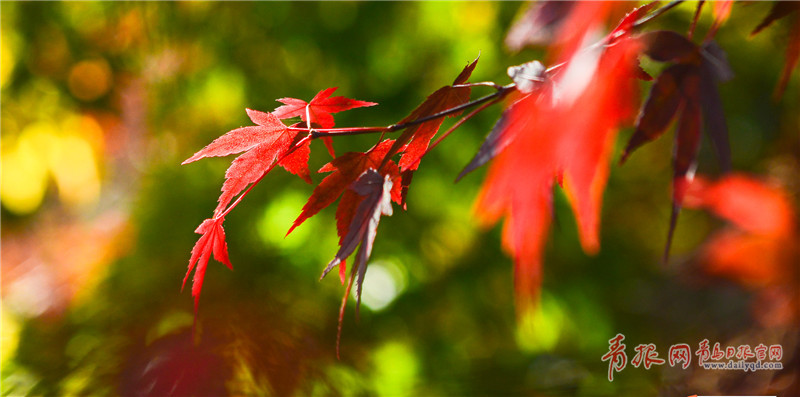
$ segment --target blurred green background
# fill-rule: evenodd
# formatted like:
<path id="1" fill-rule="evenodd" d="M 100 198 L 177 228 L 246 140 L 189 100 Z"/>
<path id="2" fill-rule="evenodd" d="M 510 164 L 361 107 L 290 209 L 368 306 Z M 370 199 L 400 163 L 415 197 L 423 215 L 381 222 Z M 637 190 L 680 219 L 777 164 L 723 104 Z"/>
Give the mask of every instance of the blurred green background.
<path id="1" fill-rule="evenodd" d="M 337 94 L 381 104 L 336 115 L 337 126 L 387 125 L 403 118 L 432 91 L 451 82 L 469 60 L 482 56 L 471 80 L 507 83 L 506 68 L 544 55 L 534 49 L 511 55 L 502 45 L 505 33 L 524 4 L 512 2 L 270 2 L 266 3 L 190 2 L 2 2 L 2 22 L 2 395 L 581 395 L 679 395 L 734 375 L 666 367 L 627 368 L 608 383 L 608 364 L 600 360 L 615 333 L 625 334 L 629 360 L 637 343 L 656 343 L 662 358 L 671 344 L 742 339 L 752 344 L 781 340 L 775 333 L 797 335 L 794 326 L 767 327 L 751 318 L 752 292 L 733 283 L 707 277 L 692 263 L 692 254 L 721 222 L 703 212 L 685 211 L 680 219 L 670 265 L 659 263 L 669 217 L 671 135 L 641 149 L 624 167 L 613 166 L 603 208 L 602 251 L 593 258 L 581 253 L 570 208 L 562 192 L 556 192 L 556 217 L 548 244 L 541 309 L 536 316 L 515 320 L 511 260 L 500 251 L 499 228 L 479 230 L 470 213 L 485 170 L 453 183 L 499 115 L 500 108 L 487 110 L 459 129 L 424 161 L 410 189 L 407 211 L 382 220 L 367 277 L 359 322 L 350 303 L 345 314 L 341 362 L 334 354 L 338 307 L 343 289 L 334 276 L 318 282 L 320 271 L 338 249 L 332 207 L 283 238 L 314 187 L 279 170 L 269 175 L 226 220 L 233 273 L 212 260 L 205 281 L 198 320 L 199 346 L 191 343 L 192 297 L 180 287 L 198 224 L 212 213 L 229 159 L 210 159 L 182 167 L 180 162 L 224 132 L 249 123 L 244 107 L 272 111 L 281 97 L 310 98 L 321 89 L 338 85 Z M 783 180 L 796 202 L 798 186 L 798 77 L 794 76 L 781 103 L 770 99 L 782 65 L 788 25 L 782 22 L 750 40 L 746 36 L 768 10 L 767 4 L 737 5 L 718 35 L 737 77 L 720 87 L 730 127 L 735 168 Z M 653 25 L 684 31 L 695 8 L 684 4 Z M 365 136 L 335 140 L 337 152 L 368 149 L 376 138 Z M 699 172 L 718 173 L 711 147 L 704 141 Z M 311 170 L 330 160 L 323 147 L 313 144 Z M 772 382 L 774 373 L 749 374 L 748 382 Z M 700 29 L 707 28 L 712 17 L 705 10 Z M 624 130 L 619 145 L 632 133 Z"/>

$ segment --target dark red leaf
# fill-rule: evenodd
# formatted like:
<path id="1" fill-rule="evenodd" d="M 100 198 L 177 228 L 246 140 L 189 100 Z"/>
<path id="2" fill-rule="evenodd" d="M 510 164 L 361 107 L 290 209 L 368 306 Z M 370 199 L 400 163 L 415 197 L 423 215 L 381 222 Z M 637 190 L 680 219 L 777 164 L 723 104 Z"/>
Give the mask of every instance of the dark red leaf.
<path id="1" fill-rule="evenodd" d="M 456 179 L 458 181 L 467 174 L 487 163 L 494 158 L 513 142 L 515 135 L 511 132 L 519 130 L 519 127 L 510 125 L 510 123 L 519 123 L 526 119 L 519 117 L 511 117 L 516 112 L 514 109 L 518 102 L 514 102 L 504 111 L 489 133 L 474 157 L 460 173 Z M 535 96 L 539 94 L 530 94 L 531 98 L 526 97 L 522 100 L 536 101 Z"/>
<path id="2" fill-rule="evenodd" d="M 757 34 L 762 30 L 770 25 L 775 21 L 784 17 L 795 11 L 800 10 L 800 3 L 793 1 L 774 1 L 769 13 L 750 34 L 752 36 Z"/>
<path id="3" fill-rule="evenodd" d="M 717 82 L 724 82 L 733 78 L 733 72 L 728 62 L 726 53 L 713 40 L 703 45 L 701 54 L 703 59 L 702 64 L 704 68 L 708 69 L 713 80 Z"/>
<path id="4" fill-rule="evenodd" d="M 368 261 L 370 255 L 381 215 L 392 216 L 391 193 L 393 183 L 389 175 L 382 175 L 370 167 L 348 189 L 358 194 L 362 199 L 356 210 L 347 232 L 335 257 L 325 268 L 321 277 L 325 276 L 333 267 L 337 266 L 354 252 L 356 248 L 360 246 L 352 272 L 357 272 L 358 276 L 356 286 L 357 299 L 360 304 L 361 289 Z"/>
<path id="5" fill-rule="evenodd" d="M 353 182 L 368 168 L 377 168 L 395 141 L 391 140 L 385 140 L 367 153 L 349 152 L 338 157 L 322 167 L 318 172 L 331 172 L 314 190 L 308 201 L 304 206 L 300 214 L 287 233 L 287 235 L 306 220 L 334 202 L 345 190 Z"/>
<path id="6" fill-rule="evenodd" d="M 699 93 L 695 93 L 684 105 L 681 117 L 675 134 L 675 147 L 673 155 L 673 163 L 674 172 L 673 180 L 672 209 L 664 255 L 665 263 L 668 258 L 674 233 L 686 190 L 693 178 L 700 140 L 700 134 L 702 127 L 702 119 L 700 107 L 696 99 Z M 699 76 L 693 75 L 686 80 L 698 80 Z M 689 86 L 698 87 L 697 83 L 689 82 Z"/>
<path id="7" fill-rule="evenodd" d="M 725 118 L 720 97 L 710 67 L 704 65 L 700 71 L 701 75 L 699 88 L 701 105 L 703 110 L 704 118 L 707 132 L 711 140 L 717 155 L 720 166 L 723 172 L 728 172 L 731 168 L 731 152 L 728 134 L 727 122 Z"/>
<path id="8" fill-rule="evenodd" d="M 775 91 L 775 98 L 781 98 L 789 80 L 792 72 L 796 67 L 800 58 L 800 11 L 797 11 L 795 21 L 791 29 L 789 36 L 789 43 L 786 52 L 786 57 L 780 79 Z"/>
<path id="9" fill-rule="evenodd" d="M 671 66 L 662 72 L 653 84 L 648 97 L 637 119 L 635 131 L 622 154 L 620 162 L 623 163 L 633 151 L 644 144 L 661 136 L 667 128 L 676 113 L 681 101 L 680 85 L 683 77 L 687 72 L 687 67 L 679 64 Z"/>
<path id="10" fill-rule="evenodd" d="M 640 35 L 640 39 L 644 45 L 644 53 L 654 60 L 662 62 L 681 62 L 696 55 L 698 47 L 687 38 L 673 31 L 668 31 L 663 30 L 659 31 L 646 32 Z"/>

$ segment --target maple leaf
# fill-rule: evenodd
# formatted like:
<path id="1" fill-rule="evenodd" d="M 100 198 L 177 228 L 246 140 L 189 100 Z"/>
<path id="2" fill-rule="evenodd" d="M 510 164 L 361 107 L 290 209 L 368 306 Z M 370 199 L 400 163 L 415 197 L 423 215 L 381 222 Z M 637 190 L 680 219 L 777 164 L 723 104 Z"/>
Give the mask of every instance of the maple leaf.
<path id="1" fill-rule="evenodd" d="M 307 182 L 311 182 L 307 164 L 310 151 L 308 139 L 302 140 L 303 132 L 291 130 L 272 114 L 246 108 L 248 116 L 257 125 L 237 128 L 216 139 L 181 164 L 187 164 L 205 157 L 224 156 L 245 151 L 242 155 L 238 156 L 227 170 L 215 214 L 220 215 L 236 195 L 252 183 L 256 182 L 265 174 L 272 170 L 276 164 L 299 176 Z"/>
<path id="2" fill-rule="evenodd" d="M 337 222 L 337 228 L 340 238 L 340 248 L 332 261 L 327 265 L 322 274 L 321 279 L 334 267 L 338 266 L 340 278 L 343 284 L 346 276 L 345 259 L 351 255 L 355 248 L 360 246 L 353 269 L 340 306 L 336 344 L 336 353 L 338 357 L 345 306 L 354 280 L 357 274 L 357 311 L 360 306 L 361 293 L 368 260 L 371 253 L 381 215 L 392 216 L 392 210 L 391 201 L 397 201 L 398 185 L 392 181 L 397 180 L 399 176 L 392 177 L 391 173 L 381 174 L 373 168 L 368 168 L 351 184 L 343 194 L 336 214 Z"/>
<path id="3" fill-rule="evenodd" d="M 331 204 L 342 195 L 350 184 L 354 182 L 363 172 L 370 168 L 377 169 L 395 141 L 391 140 L 384 140 L 366 153 L 354 152 L 349 152 L 341 155 L 322 167 L 318 173 L 331 172 L 331 174 L 324 178 L 314 190 L 311 196 L 303 208 L 300 214 L 288 231 L 287 235 L 306 220 Z M 388 166 L 384 166 L 395 179 L 399 177 L 396 173 L 397 167 L 391 160 Z M 396 202 L 400 203 L 400 195 L 396 188 L 392 195 Z"/>
<path id="4" fill-rule="evenodd" d="M 768 14 L 750 34 L 751 37 L 757 34 L 762 30 L 777 20 L 788 16 L 794 13 L 791 24 L 790 32 L 788 36 L 789 42 L 786 51 L 786 58 L 779 82 L 775 90 L 774 97 L 778 98 L 782 97 L 792 72 L 797 65 L 800 58 L 800 3 L 791 1 L 776 1 Z"/>
<path id="5" fill-rule="evenodd" d="M 200 294 L 208 262 L 212 255 L 218 261 L 224 264 L 230 269 L 233 269 L 229 259 L 223 226 L 223 218 L 217 218 L 213 219 L 205 219 L 194 232 L 202 235 L 194 245 L 189 263 L 187 272 L 183 281 L 182 288 L 183 289 L 192 270 L 196 268 L 192 284 L 192 294 L 194 298 L 194 308 L 195 314 L 197 313 Z"/>
<path id="6" fill-rule="evenodd" d="M 655 81 L 636 122 L 636 129 L 625 148 L 620 160 L 622 164 L 635 149 L 663 135 L 676 115 L 680 113 L 675 139 L 675 149 L 673 153 L 673 178 L 672 209 L 663 259 L 668 257 L 675 228 L 682 204 L 685 188 L 692 180 L 696 163 L 703 121 L 706 125 L 706 130 L 716 150 L 722 169 L 726 172 L 730 167 L 730 147 L 727 127 L 716 83 L 730 78 L 732 74 L 723 51 L 711 41 L 700 48 L 683 36 L 671 31 L 656 31 L 643 34 L 641 38 L 645 46 L 644 52 L 652 59 L 662 62 L 672 62 Z"/>
<path id="7" fill-rule="evenodd" d="M 766 325 L 782 325 L 796 321 L 799 302 L 797 294 L 797 264 L 800 259 L 800 252 L 797 248 L 800 237 L 797 232 L 797 217 L 788 195 L 783 189 L 773 186 L 753 177 L 741 174 L 730 174 L 716 181 L 711 181 L 703 177 L 697 177 L 687 189 L 686 204 L 688 208 L 705 209 L 732 224 L 715 234 L 704 244 L 696 258 L 704 270 L 709 274 L 730 279 L 757 292 L 753 316 Z"/>
<path id="8" fill-rule="evenodd" d="M 456 182 L 467 174 L 490 161 L 506 147 L 513 142 L 513 136 L 506 133 L 517 129 L 507 126 L 512 119 L 509 115 L 510 111 L 518 97 L 512 96 L 512 104 L 502 115 L 490 132 L 473 158 L 457 177 Z M 553 90 L 552 80 L 548 74 L 547 69 L 538 61 L 532 61 L 521 65 L 508 67 L 508 75 L 514 82 L 518 91 L 524 94 L 536 93 L 542 100 L 552 100 L 552 92 L 542 95 L 541 90 Z M 607 38 L 609 45 L 613 45 L 618 39 L 623 39 L 629 35 L 636 21 L 642 17 L 654 7 L 656 3 L 651 3 L 639 7 L 629 12 L 612 31 Z M 645 80 L 653 79 L 637 65 L 634 65 L 637 78 Z M 520 118 L 513 118 L 514 121 Z"/>
<path id="9" fill-rule="evenodd" d="M 395 140 L 384 140 L 366 153 L 350 152 L 341 155 L 322 167 L 318 172 L 331 172 L 331 174 L 324 178 L 314 190 L 298 216 L 286 234 L 288 236 L 292 231 L 306 220 L 331 204 L 341 196 L 342 197 L 336 211 L 337 231 L 341 244 L 348 231 L 349 226 L 355 213 L 355 209 L 361 201 L 361 197 L 346 188 L 369 168 L 378 169 Z M 402 201 L 401 178 L 397 165 L 390 159 L 382 168 L 384 174 L 389 176 L 393 180 L 392 199 L 399 205 Z M 343 284 L 345 277 L 345 264 L 340 265 L 340 277 Z"/>
<path id="10" fill-rule="evenodd" d="M 377 103 L 351 99 L 341 96 L 329 97 L 339 87 L 333 87 L 321 91 L 309 102 L 294 98 L 283 98 L 276 100 L 284 104 L 271 113 L 280 119 L 284 119 L 294 117 L 299 117 L 310 126 L 316 126 L 323 129 L 331 128 L 335 126 L 334 119 L 331 113 L 335 113 L 361 107 L 368 107 L 377 105 Z M 322 137 L 323 140 L 331 156 L 335 158 L 335 153 L 332 146 L 332 141 L 330 137 Z"/>
<path id="11" fill-rule="evenodd" d="M 512 95 L 510 99 L 511 104 L 501 115 L 473 158 L 457 176 L 456 182 L 467 174 L 487 163 L 493 159 L 514 141 L 515 135 L 509 132 L 519 129 L 509 125 L 524 119 L 520 117 L 511 117 L 515 104 L 519 99 L 519 95 Z M 551 89 L 551 82 L 548 77 L 544 66 L 539 61 L 532 61 L 525 64 L 508 68 L 508 75 L 515 83 L 516 88 L 521 93 L 535 96 L 529 100 L 537 100 L 542 97 L 549 101 L 550 96 L 542 96 L 540 90 L 546 87 Z"/>
<path id="12" fill-rule="evenodd" d="M 339 250 L 332 261 L 328 263 L 322 274 L 321 278 L 347 258 L 359 247 L 354 267 L 352 271 L 358 275 L 356 286 L 357 303 L 360 304 L 361 291 L 368 260 L 371 253 L 381 215 L 391 216 L 393 211 L 391 207 L 393 183 L 390 175 L 382 175 L 373 168 L 369 168 L 352 184 L 347 188 L 362 197 L 355 211 L 348 229 L 347 233 L 342 240 Z"/>
<path id="13" fill-rule="evenodd" d="M 685 202 L 688 208 L 704 209 L 731 223 L 722 230 L 716 233 L 702 246 L 696 258 L 704 270 L 711 275 L 730 279 L 749 289 L 755 290 L 757 295 L 753 309 L 753 316 L 765 326 L 778 326 L 796 322 L 798 317 L 800 300 L 797 294 L 797 264 L 800 260 L 797 215 L 787 191 L 754 177 L 742 174 L 730 174 L 715 181 L 699 176 L 687 188 Z"/>
<path id="14" fill-rule="evenodd" d="M 568 63 L 564 72 L 552 80 L 555 88 L 533 91 L 515 101 L 506 109 L 474 160 L 467 166 L 468 170 L 496 155 L 478 199 L 478 214 L 484 223 L 493 223 L 503 216 L 506 220 L 503 229 L 503 245 L 515 261 L 515 282 L 518 311 L 523 312 L 533 304 L 540 283 L 542 248 L 547 235 L 552 211 L 553 183 L 563 178 L 563 185 L 576 216 L 582 248 L 592 254 L 598 249 L 599 211 L 609 166 L 608 161 L 618 126 L 631 118 L 636 89 L 635 80 L 639 45 L 625 33 L 616 39 L 615 45 L 575 55 L 575 63 Z M 573 80 L 582 73 L 589 73 L 588 84 L 578 84 Z M 571 74 L 570 67 L 577 67 Z"/>
<path id="15" fill-rule="evenodd" d="M 468 102 L 470 97 L 471 89 L 467 86 L 457 86 L 467 82 L 479 59 L 477 57 L 473 62 L 469 63 L 456 78 L 452 85 L 442 87 L 433 93 L 408 116 L 397 124 L 402 124 L 425 118 Z M 445 118 L 441 117 L 432 120 L 408 127 L 397 139 L 389 152 L 393 154 L 398 152 L 405 146 L 399 164 L 401 171 L 418 169 L 420 159 L 425 153 L 433 136 L 437 133 Z M 454 118 L 459 113 L 454 113 L 449 116 Z"/>

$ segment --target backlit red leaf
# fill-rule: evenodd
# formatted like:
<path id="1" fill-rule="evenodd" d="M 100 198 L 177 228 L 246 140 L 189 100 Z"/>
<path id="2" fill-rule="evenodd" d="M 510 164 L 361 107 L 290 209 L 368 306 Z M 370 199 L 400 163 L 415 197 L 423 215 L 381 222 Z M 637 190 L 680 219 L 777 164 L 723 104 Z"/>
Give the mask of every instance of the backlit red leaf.
<path id="1" fill-rule="evenodd" d="M 730 278 L 746 286 L 758 288 L 781 285 L 792 279 L 800 253 L 797 249 L 797 217 L 787 193 L 780 188 L 769 185 L 755 178 L 740 174 L 731 174 L 716 181 L 710 181 L 700 176 L 688 187 L 685 202 L 686 206 L 692 208 L 704 208 L 735 225 L 714 235 L 703 247 L 698 259 L 708 272 L 714 275 Z"/>
<path id="2" fill-rule="evenodd" d="M 193 248 L 187 272 L 182 285 L 182 290 L 185 285 L 187 280 L 193 269 L 195 269 L 192 287 L 192 294 L 194 298 L 194 309 L 196 314 L 198 307 L 199 299 L 202 287 L 204 277 L 208 262 L 212 254 L 215 259 L 232 269 L 232 266 L 229 260 L 224 230 L 222 225 L 223 219 L 220 218 L 216 219 L 207 219 L 199 225 L 195 232 L 202 235 L 198 240 Z"/>
<path id="3" fill-rule="evenodd" d="M 368 168 L 377 168 L 395 141 L 391 140 L 385 140 L 367 153 L 349 152 L 338 157 L 322 167 L 318 172 L 331 172 L 314 190 L 308 201 L 304 206 L 300 214 L 287 233 L 287 235 L 306 220 L 334 202 L 345 190 L 353 182 Z M 391 170 L 391 166 L 387 164 L 386 169 Z M 399 178 L 399 175 L 394 177 Z"/>
<path id="4" fill-rule="evenodd" d="M 226 172 L 226 179 L 222 186 L 222 190 L 215 213 L 217 215 L 221 214 L 232 200 L 236 196 L 249 185 L 257 181 L 266 173 L 272 170 L 276 163 L 282 159 L 289 151 L 295 139 L 299 133 L 285 129 L 280 135 L 273 137 L 274 139 L 257 145 L 235 159 Z M 290 165 L 290 171 L 296 171 L 302 174 L 301 167 L 308 167 L 299 163 L 298 159 L 293 159 Z"/>
<path id="5" fill-rule="evenodd" d="M 789 236 L 795 233 L 795 213 L 786 192 L 781 189 L 766 184 L 752 177 L 740 174 L 731 174 L 714 182 L 698 177 L 696 181 L 689 186 L 684 204 L 691 208 L 705 208 L 720 217 L 731 222 L 741 229 L 753 233 L 777 237 Z"/>
<path id="6" fill-rule="evenodd" d="M 226 156 L 232 154 L 248 150 L 260 144 L 274 140 L 280 135 L 286 132 L 287 128 L 278 118 L 270 114 L 247 109 L 248 113 L 258 125 L 256 126 L 243 127 L 235 129 L 216 139 L 210 144 L 183 162 L 182 164 L 187 164 L 206 157 Z"/>
<path id="7" fill-rule="evenodd" d="M 399 123 L 405 123 L 421 119 L 463 104 L 469 101 L 471 91 L 470 87 L 453 87 L 457 85 L 465 83 L 475 68 L 478 58 L 467 65 L 457 77 L 452 86 L 446 86 L 439 89 L 432 94 L 407 117 Z M 444 120 L 442 117 L 406 128 L 396 142 L 390 152 L 397 152 L 402 147 L 407 144 L 399 163 L 401 171 L 417 169 L 421 158 L 426 151 L 432 138 L 438 131 Z M 452 118 L 458 114 L 452 114 Z"/>
<path id="8" fill-rule="evenodd" d="M 712 37 L 723 23 L 727 20 L 730 15 L 733 3 L 733 0 L 719 0 L 717 1 L 711 1 L 712 8 L 712 12 L 714 19 L 714 21 L 711 28 L 710 28 L 708 36 Z"/>
<path id="9" fill-rule="evenodd" d="M 277 100 L 285 105 L 276 108 L 272 113 L 278 118 L 282 119 L 300 116 L 302 121 L 317 125 L 321 128 L 331 128 L 335 125 L 333 117 L 331 114 L 359 107 L 367 107 L 377 105 L 377 103 L 357 100 L 348 98 L 342 96 L 334 97 L 329 96 L 339 87 L 333 87 L 321 91 L 308 103 L 302 100 L 293 98 L 284 98 Z M 311 121 L 307 119 L 307 113 L 311 117 Z"/>
<path id="10" fill-rule="evenodd" d="M 584 250 L 590 253 L 596 252 L 599 243 L 598 226 L 602 195 L 608 175 L 609 157 L 619 125 L 632 116 L 638 46 L 634 40 L 624 38 L 597 56 L 582 59 L 594 59 L 595 65 L 583 64 L 576 66 L 592 72 L 588 85 L 572 85 L 577 88 L 571 98 L 554 101 L 550 91 L 543 93 L 543 97 L 533 94 L 522 97 L 507 109 L 491 134 L 494 142 L 508 142 L 509 138 L 515 143 L 504 148 L 494 160 L 479 198 L 477 210 L 484 222 L 492 222 L 501 217 L 506 217 L 503 233 L 504 248 L 511 253 L 515 263 L 515 280 L 518 309 L 524 312 L 535 300 L 541 278 L 541 255 L 552 215 L 552 188 L 558 177 L 563 176 L 564 187 L 577 218 L 579 232 Z M 553 79 L 560 86 L 575 84 L 567 79 L 577 75 L 567 72 Z M 482 157 L 498 151 L 500 145 L 489 145 Z"/>

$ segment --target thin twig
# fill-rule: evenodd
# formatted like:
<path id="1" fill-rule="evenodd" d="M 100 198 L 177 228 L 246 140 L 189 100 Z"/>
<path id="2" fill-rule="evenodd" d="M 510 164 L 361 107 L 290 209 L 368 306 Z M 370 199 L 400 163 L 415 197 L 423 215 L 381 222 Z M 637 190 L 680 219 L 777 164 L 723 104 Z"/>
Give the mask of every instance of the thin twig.
<path id="1" fill-rule="evenodd" d="M 495 99 L 494 101 L 488 102 L 477 108 L 467 115 L 463 117 L 454 124 L 435 141 L 427 148 L 420 158 L 421 159 L 431 151 L 437 146 L 448 136 L 465 122 L 470 119 L 478 113 L 502 100 L 504 98 L 500 97 Z"/>

